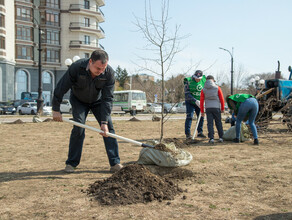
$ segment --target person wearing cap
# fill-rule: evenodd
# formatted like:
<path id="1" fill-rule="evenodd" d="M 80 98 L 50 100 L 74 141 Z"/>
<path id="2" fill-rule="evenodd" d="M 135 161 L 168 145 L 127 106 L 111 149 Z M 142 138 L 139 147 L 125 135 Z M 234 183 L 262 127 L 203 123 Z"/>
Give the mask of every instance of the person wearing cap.
<path id="1" fill-rule="evenodd" d="M 224 99 L 223 94 L 221 89 L 217 84 L 216 86 L 214 78 L 212 75 L 208 75 L 206 79 L 206 82 L 203 89 L 201 91 L 200 101 L 200 105 L 201 115 L 204 116 L 206 112 L 207 118 L 208 136 L 210 144 L 214 144 L 214 130 L 213 121 L 215 121 L 215 124 L 218 132 L 219 138 L 219 142 L 223 143 L 223 133 L 224 135 L 223 128 L 221 118 L 221 113 L 225 112 L 224 111 Z M 205 103 L 205 108 L 204 106 Z"/>
<path id="2" fill-rule="evenodd" d="M 201 70 L 196 70 L 192 77 L 186 77 L 184 80 L 184 90 L 185 96 L 186 110 L 185 131 L 186 138 L 189 139 L 191 138 L 190 130 L 191 128 L 192 120 L 194 113 L 195 110 L 197 117 L 199 117 L 200 111 L 200 99 L 201 91 L 203 88 L 206 81 L 206 77 Z M 198 137 L 206 138 L 206 137 L 203 133 L 203 129 L 204 117 L 201 117 L 197 130 L 198 132 Z"/>
<path id="3" fill-rule="evenodd" d="M 259 145 L 259 144 L 256 125 L 255 124 L 255 120 L 258 113 L 259 107 L 258 101 L 257 100 L 253 95 L 247 94 L 235 94 L 233 95 L 229 95 L 226 99 L 229 108 L 234 111 L 234 115 L 236 116 L 236 138 L 232 141 L 239 144 L 240 137 L 241 123 L 242 121 L 246 121 L 248 119 L 249 123 L 248 123 L 251 129 L 253 135 L 254 141 L 254 145 Z"/>

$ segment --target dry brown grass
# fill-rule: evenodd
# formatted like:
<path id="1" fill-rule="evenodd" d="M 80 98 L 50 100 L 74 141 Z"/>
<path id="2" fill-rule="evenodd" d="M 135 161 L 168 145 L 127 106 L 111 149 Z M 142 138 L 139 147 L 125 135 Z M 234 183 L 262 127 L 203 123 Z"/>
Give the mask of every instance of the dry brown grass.
<path id="1" fill-rule="evenodd" d="M 275 214 L 285 216 L 292 215 L 292 154 L 291 133 L 285 133 L 286 128 L 280 125 L 272 126 L 274 132 L 260 135 L 260 146 L 253 146 L 251 141 L 238 144 L 227 142 L 221 144 L 217 143 L 213 146 L 209 146 L 206 139 L 185 149 L 193 154 L 193 163 L 183 168 L 190 170 L 195 173 L 195 177 L 181 181 L 178 185 L 187 191 L 168 203 L 168 201 L 112 207 L 108 206 L 101 206 L 95 201 L 91 201 L 87 195 L 81 192 L 94 182 L 112 176 L 107 172 L 109 167 L 102 139 L 98 134 L 87 130 L 81 163 L 75 174 L 65 174 L 63 171 L 68 149 L 68 141 L 71 129 L 71 125 L 65 123 L 47 122 L 46 123 L 0 124 L 1 133 L 0 152 L 0 219 L 177 219 L 251 219 L 261 216 Z M 136 122 L 126 121 L 115 121 L 116 134 L 144 142 L 148 139 L 159 139 L 159 122 L 145 121 Z M 119 142 L 121 162 L 126 164 L 137 160 L 141 148 L 125 142 Z M 184 138 L 184 120 L 169 120 L 165 127 L 165 138 Z M 97 126 L 95 122 L 89 122 L 88 125 Z M 226 130 L 230 125 L 224 124 Z"/>

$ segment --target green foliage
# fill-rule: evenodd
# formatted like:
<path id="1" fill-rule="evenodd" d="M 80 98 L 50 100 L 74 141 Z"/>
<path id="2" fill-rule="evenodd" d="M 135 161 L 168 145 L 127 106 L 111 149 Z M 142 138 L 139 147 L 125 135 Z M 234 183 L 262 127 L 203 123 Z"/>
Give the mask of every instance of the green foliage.
<path id="1" fill-rule="evenodd" d="M 125 82 L 126 82 L 128 78 L 128 74 L 126 69 L 123 69 L 119 66 L 118 66 L 115 72 L 116 72 L 115 79 L 116 77 L 116 79 L 119 83 L 120 87 L 124 88 L 125 84 Z"/>

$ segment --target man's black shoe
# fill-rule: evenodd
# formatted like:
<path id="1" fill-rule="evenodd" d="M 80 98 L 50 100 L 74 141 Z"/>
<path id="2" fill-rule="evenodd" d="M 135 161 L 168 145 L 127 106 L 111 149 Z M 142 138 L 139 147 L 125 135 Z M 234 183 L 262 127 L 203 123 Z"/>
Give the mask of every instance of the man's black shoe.
<path id="1" fill-rule="evenodd" d="M 254 139 L 254 145 L 259 145 L 259 143 L 258 139 Z"/>
<path id="2" fill-rule="evenodd" d="M 234 138 L 236 139 L 233 139 L 234 144 L 235 143 L 239 143 L 240 142 L 238 138 Z"/>
<path id="3" fill-rule="evenodd" d="M 201 132 L 196 136 L 202 138 L 206 138 L 206 136 Z"/>
<path id="4" fill-rule="evenodd" d="M 186 135 L 186 140 L 191 140 L 192 138 L 193 137 L 189 134 L 190 135 Z"/>

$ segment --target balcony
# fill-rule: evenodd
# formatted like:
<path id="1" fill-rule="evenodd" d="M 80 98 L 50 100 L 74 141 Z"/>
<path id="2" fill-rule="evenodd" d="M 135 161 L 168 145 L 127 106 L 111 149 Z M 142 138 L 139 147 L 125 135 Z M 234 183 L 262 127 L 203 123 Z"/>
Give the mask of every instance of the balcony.
<path id="1" fill-rule="evenodd" d="M 57 2 L 49 1 L 45 0 L 41 0 L 40 3 L 40 4 L 39 8 L 43 9 L 47 7 L 48 8 L 56 10 L 60 10 L 60 4 Z"/>
<path id="2" fill-rule="evenodd" d="M 100 23 L 105 21 L 104 19 L 104 15 L 102 11 L 98 8 L 94 7 L 86 7 L 85 5 L 79 4 L 71 4 L 69 8 L 69 12 L 73 14 L 78 14 L 86 16 L 90 16 L 90 15 L 95 17 L 98 21 Z"/>
<path id="3" fill-rule="evenodd" d="M 91 34 L 96 34 L 99 39 L 101 39 L 105 37 L 105 34 L 102 28 L 97 25 L 90 24 L 78 22 L 71 22 L 69 28 L 71 31 L 75 31 L 80 32 Z"/>
<path id="4" fill-rule="evenodd" d="M 91 51 L 96 49 L 100 47 L 98 43 L 88 42 L 76 40 L 72 40 L 71 42 L 70 40 L 69 48 L 72 49 L 80 49 L 87 50 Z"/>
<path id="5" fill-rule="evenodd" d="M 96 0 L 96 2 L 98 5 L 100 7 L 105 5 L 105 1 L 103 0 Z"/>

